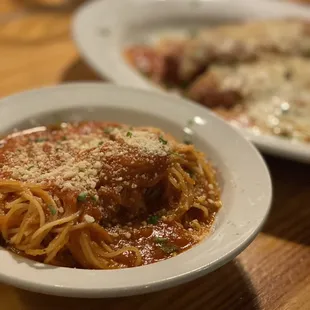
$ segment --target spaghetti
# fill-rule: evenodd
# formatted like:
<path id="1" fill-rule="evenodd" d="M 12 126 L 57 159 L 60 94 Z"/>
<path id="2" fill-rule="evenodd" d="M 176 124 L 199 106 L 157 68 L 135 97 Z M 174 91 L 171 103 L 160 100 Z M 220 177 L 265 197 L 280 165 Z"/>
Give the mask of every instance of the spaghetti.
<path id="1" fill-rule="evenodd" d="M 172 137 L 155 128 L 134 128 L 123 125 L 97 122 L 65 123 L 58 126 L 36 128 L 10 135 L 0 142 L 0 230 L 5 246 L 14 253 L 45 263 L 59 266 L 94 269 L 110 269 L 132 267 L 152 263 L 177 255 L 201 240 L 207 233 L 221 204 L 218 187 L 212 167 L 194 147 L 176 142 Z"/>

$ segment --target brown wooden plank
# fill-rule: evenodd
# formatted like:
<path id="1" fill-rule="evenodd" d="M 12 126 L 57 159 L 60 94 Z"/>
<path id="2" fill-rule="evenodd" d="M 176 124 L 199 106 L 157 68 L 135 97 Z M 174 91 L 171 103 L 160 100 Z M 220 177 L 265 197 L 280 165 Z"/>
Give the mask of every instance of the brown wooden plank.
<path id="1" fill-rule="evenodd" d="M 24 291 L 5 285 L 0 285 L 1 309 L 19 310 L 52 309 L 113 309 L 206 309 L 211 310 L 268 309 L 287 310 L 310 309 L 310 232 L 310 166 L 270 157 L 266 157 L 272 175 L 275 194 L 271 214 L 261 234 L 237 259 L 209 275 L 190 283 L 160 292 L 141 296 L 102 300 L 83 300 L 47 296 Z M 27 21 L 19 22 L 14 25 L 0 28 L 0 98 L 22 90 L 69 81 L 88 80 L 99 80 L 98 76 L 81 60 L 69 36 L 70 15 L 50 15 L 47 21 L 41 16 L 33 17 Z M 0 12 L 9 11 L 17 7 L 9 0 L 0 0 Z M 58 24 L 58 32 L 45 32 L 41 30 L 52 23 Z M 28 35 L 24 35 L 26 31 L 25 25 L 30 29 Z"/>

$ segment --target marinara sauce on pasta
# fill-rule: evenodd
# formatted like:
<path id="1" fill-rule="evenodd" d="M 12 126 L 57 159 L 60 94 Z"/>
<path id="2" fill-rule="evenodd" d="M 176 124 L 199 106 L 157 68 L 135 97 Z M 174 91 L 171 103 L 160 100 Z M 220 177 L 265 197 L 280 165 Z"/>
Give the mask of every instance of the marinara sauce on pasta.
<path id="1" fill-rule="evenodd" d="M 10 251 L 34 260 L 58 266 L 91 269 L 112 269 L 138 266 L 152 263 L 166 259 L 181 253 L 200 241 L 209 231 L 215 216 L 221 205 L 219 190 L 212 166 L 206 159 L 204 154 L 196 150 L 194 146 L 180 143 L 159 129 L 147 127 L 132 127 L 121 124 L 98 122 L 81 122 L 79 123 L 63 123 L 57 126 L 39 127 L 11 134 L 0 141 L 0 232 L 4 246 Z"/>

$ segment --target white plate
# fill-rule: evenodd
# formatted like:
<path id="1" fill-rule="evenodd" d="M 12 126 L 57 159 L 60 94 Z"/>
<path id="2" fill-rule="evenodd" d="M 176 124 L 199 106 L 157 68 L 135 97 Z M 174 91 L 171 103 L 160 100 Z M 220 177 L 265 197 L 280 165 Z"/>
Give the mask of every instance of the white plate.
<path id="1" fill-rule="evenodd" d="M 205 119 L 206 124 L 194 127 L 195 133 L 194 142 L 196 146 L 207 154 L 219 171 L 223 205 L 217 217 L 213 232 L 202 242 L 188 251 L 168 260 L 151 265 L 119 270 L 86 270 L 56 267 L 41 264 L 13 255 L 4 249 L 0 249 L 0 280 L 24 289 L 56 295 L 82 297 L 108 297 L 138 294 L 162 289 L 194 279 L 216 269 L 235 257 L 252 241 L 260 229 L 267 215 L 271 200 L 271 182 L 267 168 L 260 155 L 252 145 L 231 127 L 205 109 L 188 101 L 153 93 L 97 83 L 58 86 L 40 89 L 19 94 L 0 100 L 0 134 L 9 132 L 16 127 L 20 129 L 42 124 L 78 120 L 97 120 L 123 122 L 135 125 L 147 125 L 156 126 L 175 135 L 178 139 L 182 139 L 182 128 L 190 118 L 199 115 Z"/>
<path id="2" fill-rule="evenodd" d="M 101 75 L 118 84 L 123 85 L 159 91 L 157 87 L 146 79 L 127 64 L 122 55 L 125 45 L 154 39 L 158 33 L 169 32 L 185 29 L 190 25 L 205 25 L 240 20 L 247 20 L 267 18 L 278 18 L 288 16 L 310 18 L 310 10 L 290 3 L 284 3 L 261 0 L 257 1 L 241 0 L 211 0 L 207 1 L 201 0 L 169 0 L 165 1 L 151 0 L 102 0 L 88 3 L 80 8 L 75 17 L 73 27 L 73 36 L 81 53 L 89 64 Z M 249 131 L 240 129 L 242 133 L 262 150 L 268 153 L 310 163 L 310 146 L 303 143 L 293 142 L 273 136 L 256 136 Z"/>

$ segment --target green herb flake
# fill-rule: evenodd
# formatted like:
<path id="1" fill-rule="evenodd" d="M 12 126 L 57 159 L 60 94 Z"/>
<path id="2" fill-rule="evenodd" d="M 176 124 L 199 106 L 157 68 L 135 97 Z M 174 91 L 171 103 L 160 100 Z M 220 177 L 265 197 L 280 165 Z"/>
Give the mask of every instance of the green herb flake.
<path id="1" fill-rule="evenodd" d="M 35 167 L 34 166 L 34 165 L 33 165 L 27 168 L 29 169 L 26 170 L 30 170 Z"/>
<path id="2" fill-rule="evenodd" d="M 150 224 L 154 225 L 158 223 L 159 219 L 159 216 L 155 215 L 151 215 L 147 220 L 147 223 Z"/>
<path id="3" fill-rule="evenodd" d="M 167 238 L 159 237 L 154 237 L 154 242 L 160 244 L 166 243 L 168 240 Z"/>
<path id="4" fill-rule="evenodd" d="M 87 193 L 85 192 L 83 192 L 79 194 L 77 198 L 77 201 L 80 202 L 85 202 L 87 197 Z"/>
<path id="5" fill-rule="evenodd" d="M 64 141 L 67 140 L 67 136 L 63 136 L 61 139 Z"/>
<path id="6" fill-rule="evenodd" d="M 105 142 L 102 141 L 101 140 L 98 144 L 98 146 L 100 146 Z"/>
<path id="7" fill-rule="evenodd" d="M 93 196 L 92 194 L 91 199 L 96 202 L 98 200 L 96 196 L 94 194 Z"/>
<path id="8" fill-rule="evenodd" d="M 163 252 L 167 254 L 170 254 L 179 251 L 180 248 L 179 247 L 175 245 L 170 243 L 167 238 L 159 237 L 155 237 L 154 240 L 154 242 L 158 244 Z"/>
<path id="9" fill-rule="evenodd" d="M 113 128 L 109 127 L 105 127 L 104 130 L 103 130 L 105 134 L 110 134 Z"/>
<path id="10" fill-rule="evenodd" d="M 128 131 L 126 135 L 126 136 L 131 138 L 133 134 L 131 133 L 133 132 Z"/>
<path id="11" fill-rule="evenodd" d="M 175 245 L 171 244 L 164 244 L 162 245 L 161 246 L 161 250 L 167 254 L 171 254 L 175 252 L 178 252 L 179 251 L 179 247 Z"/>
<path id="12" fill-rule="evenodd" d="M 56 213 L 57 213 L 55 208 L 51 205 L 48 205 L 48 207 L 50 211 L 50 212 L 52 215 L 56 215 Z"/>
<path id="13" fill-rule="evenodd" d="M 42 137 L 38 138 L 37 138 L 33 141 L 37 143 L 48 141 L 47 140 L 47 139 Z"/>
<path id="14" fill-rule="evenodd" d="M 162 135 L 161 137 L 160 135 L 159 140 L 163 145 L 166 145 L 168 143 L 167 140 L 163 139 Z"/>

